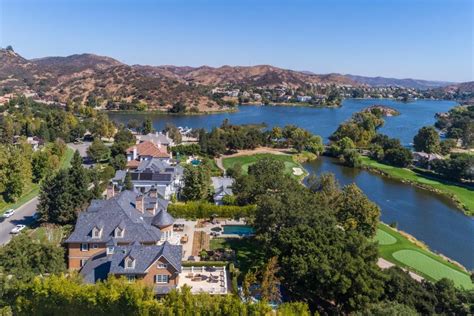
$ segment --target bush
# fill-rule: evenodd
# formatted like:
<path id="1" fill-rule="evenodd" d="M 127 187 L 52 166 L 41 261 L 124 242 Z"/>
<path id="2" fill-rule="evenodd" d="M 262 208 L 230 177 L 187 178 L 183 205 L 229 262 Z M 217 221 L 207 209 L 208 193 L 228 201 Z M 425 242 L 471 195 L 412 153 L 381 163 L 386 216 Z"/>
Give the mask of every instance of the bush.
<path id="1" fill-rule="evenodd" d="M 171 147 L 171 151 L 175 156 L 178 152 L 181 155 L 196 155 L 200 153 L 201 151 L 199 144 L 191 144 L 189 145 L 179 145 Z"/>
<path id="2" fill-rule="evenodd" d="M 208 202 L 194 201 L 196 202 L 190 201 L 184 204 L 170 204 L 168 207 L 168 212 L 173 216 L 179 218 L 209 218 L 213 215 L 217 215 L 219 217 L 234 218 L 245 217 L 249 217 L 254 215 L 256 210 L 256 206 L 252 205 L 242 206 L 234 206 L 228 205 L 220 206 L 212 204 Z"/>

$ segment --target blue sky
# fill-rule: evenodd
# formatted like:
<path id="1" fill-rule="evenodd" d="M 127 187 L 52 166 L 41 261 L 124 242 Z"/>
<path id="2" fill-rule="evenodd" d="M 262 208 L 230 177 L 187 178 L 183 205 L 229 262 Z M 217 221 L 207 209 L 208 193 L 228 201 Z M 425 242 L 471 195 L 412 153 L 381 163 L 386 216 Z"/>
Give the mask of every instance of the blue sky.
<path id="1" fill-rule="evenodd" d="M 125 63 L 159 65 L 168 64 L 197 66 L 246 65 L 269 64 L 286 68 L 324 73 L 337 72 L 363 75 L 457 81 L 474 81 L 473 42 L 474 1 L 470 0 L 286 0 L 153 0 L 0 0 L 0 46 L 12 45 L 15 50 L 27 58 L 32 58 L 56 55 L 62 56 L 87 52 L 113 57 Z"/>

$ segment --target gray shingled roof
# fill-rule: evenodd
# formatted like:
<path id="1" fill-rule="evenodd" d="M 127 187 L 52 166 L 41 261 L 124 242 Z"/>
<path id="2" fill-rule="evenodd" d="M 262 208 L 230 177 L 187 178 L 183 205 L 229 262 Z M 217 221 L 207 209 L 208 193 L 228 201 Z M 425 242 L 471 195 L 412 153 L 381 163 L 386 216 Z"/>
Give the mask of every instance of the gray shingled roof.
<path id="1" fill-rule="evenodd" d="M 160 159 L 153 158 L 149 160 L 145 160 L 141 161 L 137 168 L 138 171 L 150 170 L 155 172 L 159 171 L 163 171 L 167 168 L 171 168 L 171 165 Z"/>
<path id="2" fill-rule="evenodd" d="M 233 186 L 235 180 L 233 178 L 227 177 L 211 177 L 211 178 L 215 193 L 214 196 L 218 196 L 219 194 L 223 193 L 226 195 L 231 195 L 233 194 L 232 189 L 232 184 Z"/>
<path id="3" fill-rule="evenodd" d="M 178 245 L 172 245 L 167 242 L 161 245 L 146 246 L 135 243 L 128 246 L 116 246 L 113 254 L 108 255 L 104 252 L 97 255 L 87 262 L 80 272 L 86 282 L 93 283 L 97 281 L 106 279 L 108 274 L 145 274 L 147 269 L 160 257 L 164 257 L 167 262 L 173 266 L 178 273 L 181 273 L 182 250 L 182 246 Z M 125 268 L 125 259 L 130 256 L 135 259 L 135 269 Z"/>
<path id="4" fill-rule="evenodd" d="M 160 210 L 153 218 L 151 224 L 157 227 L 165 227 L 174 224 L 174 218 L 165 210 Z"/>
<path id="5" fill-rule="evenodd" d="M 121 246 L 115 247 L 114 254 L 110 256 L 110 273 L 115 274 L 145 274 L 148 267 L 159 258 L 163 257 L 179 272 L 181 272 L 182 246 L 172 245 L 167 242 L 161 245 L 145 246 L 136 244 L 128 246 Z M 127 257 L 131 257 L 135 259 L 135 269 L 125 268 L 125 260 Z"/>
<path id="6" fill-rule="evenodd" d="M 114 182 L 124 182 L 125 177 L 127 172 L 124 170 L 117 170 L 114 177 L 111 181 Z"/>
<path id="7" fill-rule="evenodd" d="M 114 236 L 114 230 L 119 226 L 125 228 L 124 237 L 119 239 L 122 242 L 131 242 L 135 241 L 144 242 L 155 242 L 160 240 L 161 234 L 160 230 L 153 226 L 149 225 L 145 218 L 152 215 L 146 212 L 142 213 L 135 208 L 136 193 L 129 191 L 125 191 L 108 200 L 93 200 L 87 211 L 80 213 L 73 232 L 65 243 L 80 242 L 107 242 L 110 238 Z M 95 226 L 103 229 L 100 238 L 92 238 L 92 231 Z"/>

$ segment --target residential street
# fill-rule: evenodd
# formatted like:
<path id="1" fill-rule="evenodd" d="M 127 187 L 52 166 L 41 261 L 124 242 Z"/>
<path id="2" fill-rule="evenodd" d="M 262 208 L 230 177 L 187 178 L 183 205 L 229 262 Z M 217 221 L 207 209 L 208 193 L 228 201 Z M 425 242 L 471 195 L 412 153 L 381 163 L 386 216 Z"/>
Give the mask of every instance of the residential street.
<path id="1" fill-rule="evenodd" d="M 9 218 L 0 218 L 0 244 L 4 244 L 8 242 L 12 236 L 10 232 L 14 227 L 15 225 L 19 224 L 23 224 L 28 225 L 35 221 L 32 216 L 35 213 L 38 202 L 38 198 L 34 197 L 33 199 L 19 207 L 16 211 L 14 215 Z"/>

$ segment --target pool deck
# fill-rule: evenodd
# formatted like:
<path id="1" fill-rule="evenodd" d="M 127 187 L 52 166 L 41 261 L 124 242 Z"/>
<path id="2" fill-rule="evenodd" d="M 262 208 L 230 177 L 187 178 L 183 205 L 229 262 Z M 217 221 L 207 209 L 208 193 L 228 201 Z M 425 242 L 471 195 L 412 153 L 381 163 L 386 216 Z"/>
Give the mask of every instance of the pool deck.
<path id="1" fill-rule="evenodd" d="M 176 219 L 175 224 L 184 224 L 184 230 L 178 234 L 181 236 L 188 236 L 188 241 L 182 245 L 183 249 L 183 260 L 187 261 L 192 256 L 194 237 L 194 233 L 202 231 L 210 235 L 216 227 L 222 228 L 222 226 L 227 225 L 246 225 L 246 222 L 242 220 L 238 220 L 218 219 L 216 223 L 204 222 L 202 227 L 197 227 L 198 221 L 194 220 Z M 243 235 L 233 234 L 223 234 L 221 231 L 218 237 L 233 238 L 241 238 Z M 211 234 L 211 239 L 214 238 Z"/>

